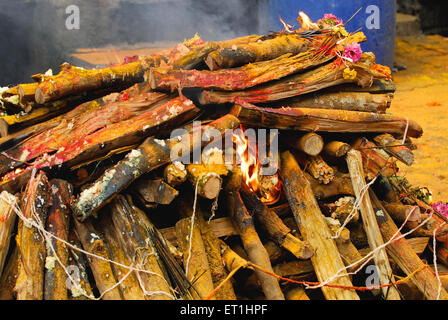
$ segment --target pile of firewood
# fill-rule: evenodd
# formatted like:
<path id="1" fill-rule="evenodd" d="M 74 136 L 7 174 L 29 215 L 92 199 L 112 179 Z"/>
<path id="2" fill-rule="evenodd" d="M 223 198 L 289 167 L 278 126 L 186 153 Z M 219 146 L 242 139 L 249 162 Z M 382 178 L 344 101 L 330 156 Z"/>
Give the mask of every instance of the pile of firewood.
<path id="1" fill-rule="evenodd" d="M 299 15 L 300 29 L 294 30 L 286 23 L 283 31 L 262 36 L 254 35 L 218 42 L 206 42 L 196 36 L 158 55 L 126 59 L 125 63 L 103 69 L 87 70 L 64 63 L 56 76 L 49 72 L 32 76 L 35 82 L 1 89 L 0 98 L 3 112 L 0 123 L 0 299 L 321 299 L 447 299 L 448 279 L 440 270 L 448 261 L 448 220 L 430 206 L 424 189 L 412 187 L 398 172 L 397 160 L 411 166 L 415 147 L 412 139 L 422 136 L 422 128 L 414 121 L 387 114 L 395 90 L 389 68 L 376 64 L 374 53 L 362 53 L 359 44 L 366 39 L 362 32 L 349 34 L 341 21 L 329 14 L 314 24 L 303 14 Z M 260 128 L 267 128 L 267 138 L 250 141 L 247 131 Z M 272 163 L 277 164 L 273 173 L 265 169 Z"/>

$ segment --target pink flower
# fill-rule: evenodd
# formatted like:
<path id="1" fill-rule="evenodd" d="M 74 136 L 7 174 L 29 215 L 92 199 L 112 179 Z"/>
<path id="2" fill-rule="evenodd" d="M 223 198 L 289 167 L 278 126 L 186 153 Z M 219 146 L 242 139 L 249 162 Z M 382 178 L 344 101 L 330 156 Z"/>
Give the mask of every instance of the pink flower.
<path id="1" fill-rule="evenodd" d="M 344 53 L 342 57 L 351 59 L 354 63 L 358 62 L 360 60 L 362 52 L 360 45 L 357 43 L 353 43 L 348 45 L 344 48 Z"/>
<path id="2" fill-rule="evenodd" d="M 341 24 L 343 23 L 342 19 L 337 18 L 334 14 L 329 13 L 325 13 L 327 14 L 324 14 L 324 16 L 322 20 L 331 20 L 333 21 L 337 24 Z"/>
<path id="3" fill-rule="evenodd" d="M 448 217 L 448 204 L 446 204 L 442 202 L 440 202 L 432 204 L 432 207 L 437 211 L 443 215 L 447 217 Z"/>

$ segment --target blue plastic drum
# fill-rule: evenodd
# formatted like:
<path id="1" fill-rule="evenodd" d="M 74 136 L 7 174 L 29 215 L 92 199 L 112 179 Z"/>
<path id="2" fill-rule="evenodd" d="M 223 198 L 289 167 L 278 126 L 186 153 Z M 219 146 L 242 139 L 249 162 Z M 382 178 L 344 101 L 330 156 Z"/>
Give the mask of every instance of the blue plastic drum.
<path id="1" fill-rule="evenodd" d="M 284 28 L 279 20 L 279 15 L 286 22 L 298 28 L 299 26 L 296 20 L 298 15 L 298 11 L 303 11 L 315 22 L 322 17 L 326 13 L 331 13 L 346 22 L 358 9 L 362 8 L 360 12 L 352 19 L 346 27 L 347 31 L 353 32 L 361 28 L 367 37 L 367 42 L 361 44 L 363 51 L 371 51 L 375 53 L 377 63 L 393 67 L 395 37 L 396 15 L 396 0 L 370 0 L 366 1 L 356 0 L 320 0 L 316 1 L 308 0 L 260 0 L 260 33 L 266 33 L 270 31 L 278 31 Z"/>

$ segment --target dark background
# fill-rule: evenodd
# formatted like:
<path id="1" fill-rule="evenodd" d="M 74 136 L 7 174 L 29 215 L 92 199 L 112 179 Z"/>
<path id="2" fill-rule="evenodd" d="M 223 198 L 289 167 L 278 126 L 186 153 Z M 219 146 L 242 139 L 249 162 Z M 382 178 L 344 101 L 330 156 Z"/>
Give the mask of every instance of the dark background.
<path id="1" fill-rule="evenodd" d="M 70 55 L 78 48 L 96 48 L 111 45 L 121 48 L 131 45 L 159 41 L 181 41 L 192 36 L 197 32 L 206 40 L 219 40 L 258 32 L 258 0 L 229 0 L 221 1 L 199 0 L 20 0 L 0 0 L 0 86 L 14 85 L 21 82 L 29 82 L 32 74 L 44 72 L 51 67 L 55 73 L 60 72 L 58 67 L 63 61 L 72 62 Z M 398 11 L 419 16 L 423 32 L 448 35 L 448 1 L 428 0 L 398 0 Z M 67 30 L 65 26 L 67 15 L 65 11 L 66 7 L 73 4 L 78 5 L 81 12 L 81 30 Z"/>

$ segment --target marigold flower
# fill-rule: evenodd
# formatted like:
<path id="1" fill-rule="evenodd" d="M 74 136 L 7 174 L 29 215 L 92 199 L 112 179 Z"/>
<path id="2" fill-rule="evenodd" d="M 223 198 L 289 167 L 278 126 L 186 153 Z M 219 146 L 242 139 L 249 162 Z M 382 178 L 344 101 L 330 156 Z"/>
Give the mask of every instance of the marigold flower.
<path id="1" fill-rule="evenodd" d="M 347 68 L 344 69 L 343 74 L 343 78 L 347 80 L 354 80 L 356 78 L 357 74 L 356 70 L 353 69 L 353 70 L 347 67 Z"/>

